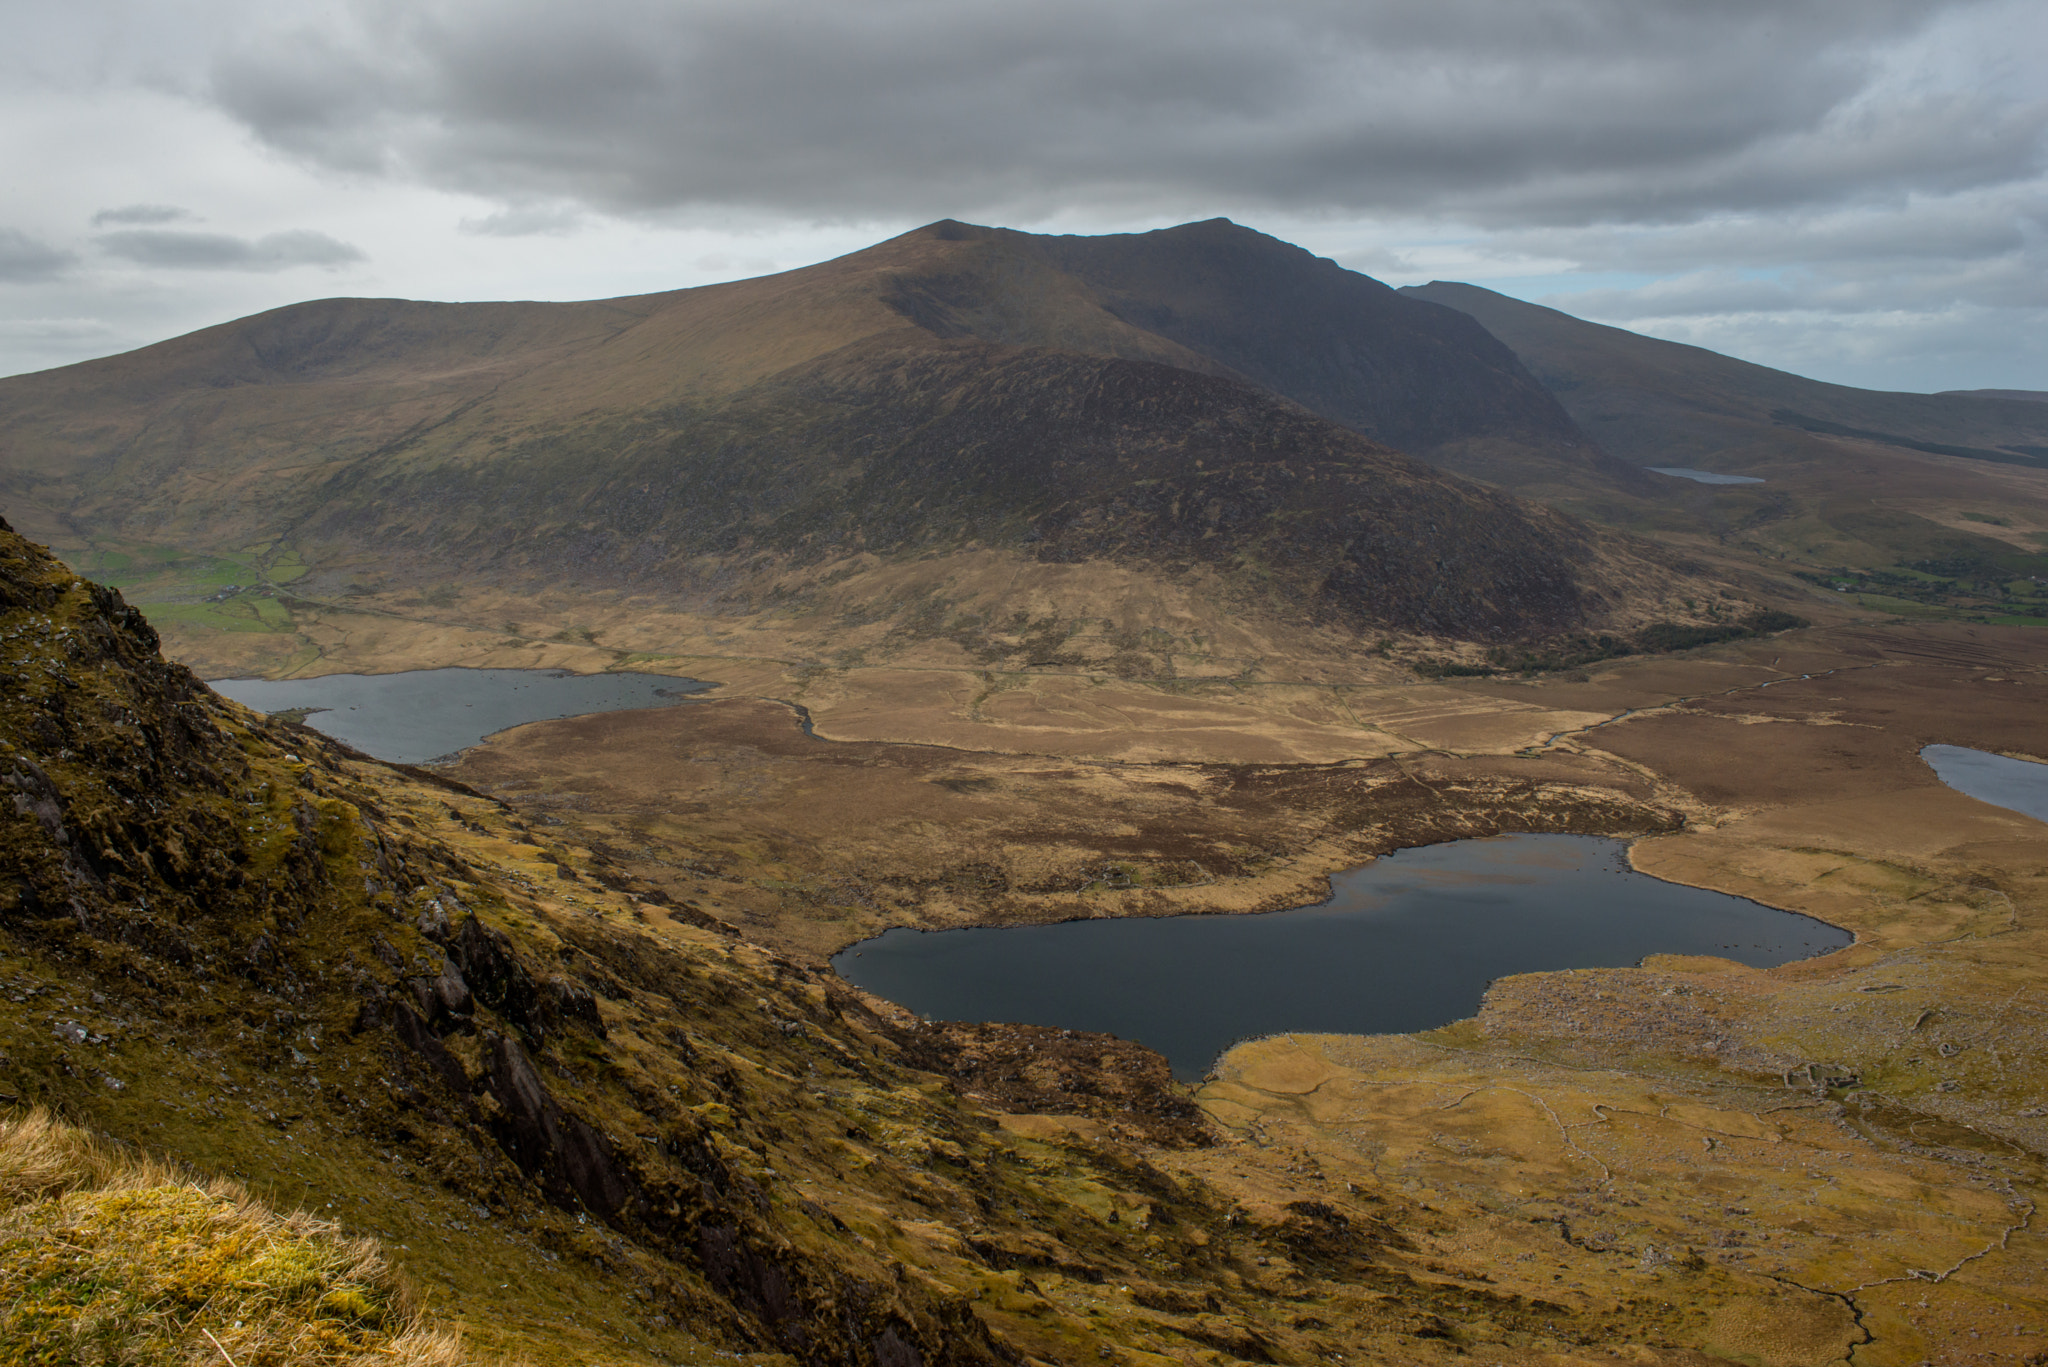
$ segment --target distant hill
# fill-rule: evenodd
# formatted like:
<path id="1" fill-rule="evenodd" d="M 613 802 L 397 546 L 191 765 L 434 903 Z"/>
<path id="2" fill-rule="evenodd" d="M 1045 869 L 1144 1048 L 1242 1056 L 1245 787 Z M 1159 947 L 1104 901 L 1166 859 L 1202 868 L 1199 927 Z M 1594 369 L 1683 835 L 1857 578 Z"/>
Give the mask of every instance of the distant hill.
<path id="1" fill-rule="evenodd" d="M 1996 399 L 2015 400 L 2029 402 L 2048 402 L 2048 391 L 2008 389 L 1977 389 L 1973 390 L 1960 390 L 1938 391 L 1940 395 Z"/>
<path id="2" fill-rule="evenodd" d="M 1579 506 L 1620 526 L 1703 538 L 1767 571 L 1792 574 L 1819 588 L 1859 593 L 1858 602 L 1908 616 L 1956 614 L 1981 621 L 2048 621 L 2048 601 L 2037 588 L 2048 575 L 2048 406 L 2024 390 L 1925 394 L 1873 391 L 1824 383 L 1705 350 L 1593 323 L 1466 284 L 1435 282 L 1402 293 L 1465 311 L 1502 339 L 1605 451 L 1642 466 L 1689 469 L 1761 482 L 1704 485 L 1669 477 L 1650 500 L 1592 499 Z"/>
<path id="3" fill-rule="evenodd" d="M 1467 312 L 1500 338 L 1558 399 L 1582 429 L 1614 455 L 1644 465 L 1677 465 L 1765 459 L 1798 432 L 1863 438 L 1926 452 L 2048 469 L 2048 413 L 2025 391 L 1984 391 L 1920 394 L 1874 391 L 1824 383 L 1694 347 L 1604 326 L 1466 284 L 1439 281 L 1403 289 L 1401 294 Z"/>
<path id="4" fill-rule="evenodd" d="M 1439 472 L 1383 444 L 1514 487 L 1619 489 L 1650 478 L 1603 455 L 1500 342 L 1463 313 L 1409 298 L 1287 244 L 1221 220 L 1124 238 L 1051 238 L 943 222 L 823 265 L 735 284 L 589 303 L 435 304 L 337 299 L 276 310 L 127 354 L 0 382 L 0 497 L 53 541 L 120 537 L 218 549 L 289 541 L 313 566 L 366 555 L 527 586 L 652 592 L 711 611 L 746 612 L 850 562 L 992 550 L 1042 564 L 1098 560 L 1214 579 L 1236 607 L 1317 625 L 1493 642 L 1667 620 L 1698 587 L 1648 549 Z"/>

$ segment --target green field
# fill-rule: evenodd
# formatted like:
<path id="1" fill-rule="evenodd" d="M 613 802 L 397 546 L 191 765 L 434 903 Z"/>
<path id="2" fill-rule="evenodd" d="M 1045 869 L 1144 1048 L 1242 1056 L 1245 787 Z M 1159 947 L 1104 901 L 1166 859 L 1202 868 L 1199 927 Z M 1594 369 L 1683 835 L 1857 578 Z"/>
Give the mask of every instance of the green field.
<path id="1" fill-rule="evenodd" d="M 240 595 L 221 603 L 152 603 L 138 604 L 148 619 L 159 628 L 171 622 L 208 627 L 219 630 L 243 632 L 292 632 L 296 627 L 291 613 L 276 598 L 254 595 Z"/>
<path id="2" fill-rule="evenodd" d="M 291 611 L 266 586 L 295 582 L 309 571 L 298 550 L 273 546 L 255 546 L 224 553 L 139 542 L 100 542 L 84 548 L 64 548 L 64 558 L 80 573 L 121 590 L 124 597 L 160 628 L 172 622 L 231 632 L 289 632 L 295 628 Z"/>

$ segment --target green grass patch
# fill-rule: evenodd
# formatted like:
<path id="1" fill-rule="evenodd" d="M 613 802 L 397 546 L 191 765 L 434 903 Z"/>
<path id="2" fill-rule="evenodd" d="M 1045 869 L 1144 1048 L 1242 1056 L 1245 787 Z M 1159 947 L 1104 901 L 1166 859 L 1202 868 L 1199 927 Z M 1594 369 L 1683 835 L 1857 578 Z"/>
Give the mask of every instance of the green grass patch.
<path id="1" fill-rule="evenodd" d="M 146 618 L 159 627 L 172 622 L 232 632 L 285 633 L 295 630 L 295 622 L 289 610 L 275 598 L 255 595 L 240 595 L 219 603 L 148 603 L 141 605 Z"/>
<path id="2" fill-rule="evenodd" d="M 311 567 L 307 565 L 297 551 L 281 551 L 264 567 L 268 577 L 272 582 L 281 584 L 293 582 L 309 573 Z"/>
<path id="3" fill-rule="evenodd" d="M 139 606 L 160 603 L 187 603 L 216 594 L 230 587 L 255 588 L 267 582 L 283 584 L 302 579 L 311 569 L 296 549 L 255 547 L 233 552 L 219 552 L 137 542 L 124 542 L 69 549 L 65 558 L 78 573 L 120 589 L 129 601 Z"/>

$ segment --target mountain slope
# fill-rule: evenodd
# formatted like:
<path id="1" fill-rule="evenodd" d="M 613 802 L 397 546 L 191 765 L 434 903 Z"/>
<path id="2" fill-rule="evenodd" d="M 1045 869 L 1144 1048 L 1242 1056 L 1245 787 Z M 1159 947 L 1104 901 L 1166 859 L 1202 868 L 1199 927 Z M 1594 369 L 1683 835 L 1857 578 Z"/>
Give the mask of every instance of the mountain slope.
<path id="1" fill-rule="evenodd" d="M 1707 487 L 1668 477 L 1655 508 L 1599 505 L 1617 524 L 1647 529 L 1659 520 L 1697 535 L 1701 531 L 1765 569 L 1789 569 L 1822 591 L 1858 591 L 1857 603 L 1902 615 L 1957 615 L 1980 621 L 2048 621 L 2048 597 L 2037 587 L 2048 574 L 2048 407 L 2015 394 L 1895 394 L 1827 384 L 1691 347 L 1592 323 L 1467 285 L 1438 282 L 1405 293 L 1466 310 L 1508 343 L 1584 427 L 1615 454 L 1645 464 L 1744 475 L 1763 482 Z"/>
<path id="2" fill-rule="evenodd" d="M 2030 402 L 2048 402 L 2048 391 L 2033 390 L 1993 389 L 1937 391 L 1940 395 L 2025 401 Z"/>
<path id="3" fill-rule="evenodd" d="M 1375 280 L 1222 218 L 1149 233 L 1095 236 L 1044 236 L 944 222 L 927 230 L 971 245 L 960 266 L 939 277 L 907 282 L 895 299 L 900 307 L 935 331 L 1153 359 L 1158 338 L 1354 430 L 1452 470 L 1523 490 L 1576 480 L 1641 488 L 1640 475 L 1604 456 L 1498 341 L 1457 314 L 1423 306 Z M 1036 328 L 1002 310 L 1018 260 L 1044 263 L 1090 306 L 1137 333 L 1104 328 L 1087 337 Z"/>
<path id="4" fill-rule="evenodd" d="M 1402 290 L 1403 295 L 1466 311 L 1511 348 L 1585 429 L 1614 454 L 1642 464 L 1682 464 L 1761 456 L 1802 432 L 1866 438 L 1929 452 L 2048 469 L 2048 411 L 2015 395 L 1894 393 L 1827 384 L 1690 346 L 1600 325 L 1469 285 L 1441 281 Z"/>
<path id="5" fill-rule="evenodd" d="M 1151 364 L 955 342 L 890 353 L 840 355 L 753 387 L 689 425 L 624 427 L 607 434 L 605 462 L 593 468 L 588 447 L 545 439 L 511 447 L 503 463 L 399 470 L 374 482 L 352 471 L 311 491 L 303 536 L 398 546 L 426 541 L 478 571 L 569 572 L 688 596 L 717 592 L 751 559 L 805 569 L 854 555 L 903 555 L 994 545 L 1044 563 L 1108 560 L 1257 580 L 1258 610 L 1342 625 L 1486 640 L 1533 636 L 1613 620 L 1626 553 L 1560 516 L 1454 480 L 1231 379 Z"/>
<path id="6" fill-rule="evenodd" d="M 762 280 L 598 303 L 453 305 L 343 299 L 288 308 L 103 361 L 0 382 L 0 496 L 62 545 L 125 540 L 222 552 L 287 545 L 337 589 L 345 566 L 371 560 L 421 578 L 658 594 L 701 611 L 754 612 L 808 584 L 881 562 L 990 550 L 1027 564 L 1097 561 L 1212 584 L 1217 610 L 1357 634 L 1388 631 L 1490 643 L 1692 620 L 1701 585 L 1650 550 L 1445 476 L 1359 434 L 1370 428 L 1506 482 L 1609 488 L 1611 468 L 1504 347 L 1459 313 L 1411 300 L 1287 245 L 1220 221 L 1124 239 L 1044 238 L 943 222 L 849 257 Z M 855 613 L 895 613 L 901 605 L 851 604 Z"/>

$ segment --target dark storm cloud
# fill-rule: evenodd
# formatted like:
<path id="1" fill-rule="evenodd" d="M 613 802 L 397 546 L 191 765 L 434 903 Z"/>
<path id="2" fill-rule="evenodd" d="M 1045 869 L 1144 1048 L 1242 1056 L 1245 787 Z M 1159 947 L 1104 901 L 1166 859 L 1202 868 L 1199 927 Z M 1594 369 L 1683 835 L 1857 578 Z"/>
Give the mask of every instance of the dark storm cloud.
<path id="1" fill-rule="evenodd" d="M 1292 211 L 1447 215 L 1482 224 L 1679 222 L 1712 213 L 1971 189 L 2036 173 L 2048 107 L 2008 94 L 1996 80 L 1902 78 L 1886 55 L 1973 0 L 1524 0 L 1293 0 L 1251 7 L 1234 0 L 871 0 L 855 5 L 819 0 L 591 0 L 581 5 L 359 2 L 339 18 L 274 29 L 216 61 L 212 97 L 267 144 L 327 169 L 401 177 L 517 203 L 566 201 L 613 213 L 728 206 L 840 218 L 1227 203 Z"/>
<path id="2" fill-rule="evenodd" d="M 72 265 L 75 259 L 71 253 L 50 246 L 17 230 L 0 227 L 0 283 L 27 283 L 48 280 L 60 275 Z"/>
<path id="3" fill-rule="evenodd" d="M 103 252 L 139 265 L 175 269 L 271 272 L 305 266 L 338 266 L 362 261 L 366 258 L 359 249 L 314 230 L 294 230 L 270 234 L 253 240 L 225 234 L 181 230 L 137 228 L 101 233 L 94 240 Z"/>
<path id="4" fill-rule="evenodd" d="M 90 220 L 92 226 L 96 228 L 112 225 L 155 225 L 192 219 L 196 217 L 191 211 L 176 206 L 153 204 L 135 204 L 126 206 L 102 209 L 95 213 Z"/>
<path id="5" fill-rule="evenodd" d="M 1688 224 L 1504 231 L 1490 237 L 1493 247 L 1535 256 L 1595 263 L 1604 271 L 1661 276 L 1647 285 L 1568 292 L 1545 301 L 1567 310 L 1617 320 L 1805 310 L 1837 314 L 1934 310 L 1961 303 L 1999 311 L 2048 308 L 2048 187 L 2035 182 L 1943 197 L 1915 198 L 1877 212 L 1851 209 L 1799 214 L 1730 214 Z"/>

